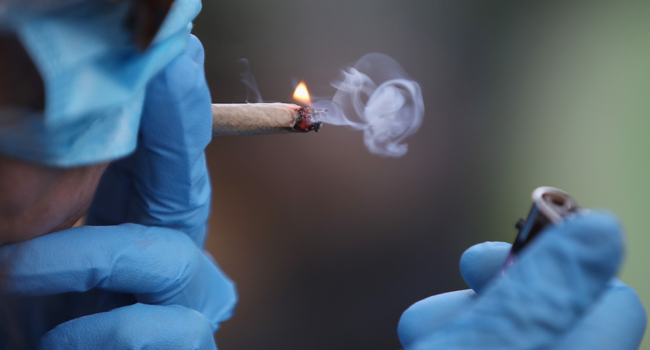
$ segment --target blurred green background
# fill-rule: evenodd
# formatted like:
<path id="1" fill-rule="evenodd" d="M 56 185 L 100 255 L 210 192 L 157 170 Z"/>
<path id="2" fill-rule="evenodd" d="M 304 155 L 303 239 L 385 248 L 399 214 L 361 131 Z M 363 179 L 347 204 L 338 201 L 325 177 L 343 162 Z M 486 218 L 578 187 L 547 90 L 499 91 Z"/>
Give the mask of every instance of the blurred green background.
<path id="1" fill-rule="evenodd" d="M 565 189 L 585 206 L 610 209 L 619 215 L 627 230 L 628 255 L 621 277 L 638 291 L 646 305 L 650 305 L 650 281 L 644 268 L 650 263 L 646 219 L 650 213 L 650 1 L 558 1 L 272 0 L 207 0 L 193 30 L 206 46 L 206 72 L 215 102 L 243 102 L 246 93 L 237 75 L 243 70 L 236 60 L 247 57 L 265 100 L 291 102 L 292 78 L 304 79 L 314 95 L 327 96 L 334 93 L 329 84 L 339 70 L 369 52 L 383 52 L 395 58 L 422 86 L 426 111 L 421 131 L 408 140 L 410 153 L 399 159 L 380 158 L 365 151 L 361 134 L 341 127 L 325 126 L 319 134 L 215 138 L 207 151 L 215 190 L 209 250 L 238 285 L 241 300 L 236 315 L 216 334 L 221 349 L 387 349 L 400 349 L 395 329 L 401 312 L 416 301 L 431 295 L 466 287 L 458 271 L 458 259 L 467 246 L 487 240 L 513 241 L 515 220 L 528 214 L 531 190 L 544 184 Z"/>

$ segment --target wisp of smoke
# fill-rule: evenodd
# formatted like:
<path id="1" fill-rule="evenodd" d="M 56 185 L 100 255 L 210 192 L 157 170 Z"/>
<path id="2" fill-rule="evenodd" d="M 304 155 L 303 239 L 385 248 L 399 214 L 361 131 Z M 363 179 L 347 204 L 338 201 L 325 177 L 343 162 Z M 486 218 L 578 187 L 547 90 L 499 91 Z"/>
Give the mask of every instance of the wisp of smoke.
<path id="1" fill-rule="evenodd" d="M 341 78 L 330 83 L 338 90 L 331 100 L 319 100 L 312 104 L 315 109 L 328 108 L 328 113 L 323 122 L 335 125 L 344 125 L 363 132 L 364 142 L 369 151 L 375 154 L 391 157 L 401 157 L 408 151 L 408 145 L 402 141 L 419 130 L 424 114 L 424 105 L 420 85 L 409 77 L 397 61 L 386 55 L 378 53 L 368 53 L 351 66 L 341 71 Z M 240 75 L 249 92 L 247 102 L 252 92 L 255 102 L 262 102 L 252 73 L 247 71 Z M 242 60 L 247 65 L 248 61 Z"/>
<path id="2" fill-rule="evenodd" d="M 424 104 L 419 84 L 410 78 L 396 61 L 387 55 L 376 53 L 369 53 L 364 56 L 352 66 L 342 71 L 342 77 L 331 84 L 338 90 L 331 101 L 323 100 L 314 103 L 314 108 L 328 108 L 328 113 L 324 122 L 337 125 L 344 125 L 363 131 L 365 145 L 372 153 L 384 156 L 395 157 L 403 156 L 408 151 L 408 145 L 403 142 L 405 138 L 415 133 L 421 125 L 424 113 Z"/>
<path id="3" fill-rule="evenodd" d="M 241 80 L 244 84 L 246 88 L 246 92 L 247 96 L 245 101 L 248 103 L 262 103 L 264 102 L 258 89 L 256 81 L 253 74 L 250 70 L 249 63 L 247 59 L 243 58 L 238 61 L 245 68 L 244 72 L 240 73 Z"/>

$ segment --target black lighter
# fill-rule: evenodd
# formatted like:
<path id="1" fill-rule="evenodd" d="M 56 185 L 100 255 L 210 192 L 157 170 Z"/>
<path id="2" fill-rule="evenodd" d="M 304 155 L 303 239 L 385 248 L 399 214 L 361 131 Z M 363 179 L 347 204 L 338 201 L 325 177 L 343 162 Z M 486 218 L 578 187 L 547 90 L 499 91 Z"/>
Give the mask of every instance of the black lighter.
<path id="1" fill-rule="evenodd" d="M 518 233 L 503 268 L 504 270 L 508 267 L 515 263 L 518 253 L 525 247 L 545 228 L 549 225 L 557 225 L 574 218 L 587 210 L 581 208 L 573 198 L 563 191 L 552 187 L 539 187 L 534 190 L 532 194 L 533 204 L 526 220 L 520 219 L 516 224 Z"/>

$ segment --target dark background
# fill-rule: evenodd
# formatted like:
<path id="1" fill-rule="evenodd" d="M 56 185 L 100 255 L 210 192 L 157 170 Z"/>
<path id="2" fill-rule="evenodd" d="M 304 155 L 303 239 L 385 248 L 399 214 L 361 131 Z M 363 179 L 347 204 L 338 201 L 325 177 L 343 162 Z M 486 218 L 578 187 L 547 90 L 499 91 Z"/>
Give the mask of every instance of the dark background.
<path id="1" fill-rule="evenodd" d="M 243 69 L 237 59 L 248 58 L 264 100 L 292 102 L 292 79 L 304 79 L 313 95 L 326 96 L 334 93 L 329 83 L 340 70 L 370 52 L 382 52 L 396 59 L 422 87 L 426 112 L 420 131 L 408 140 L 410 150 L 402 159 L 384 158 L 370 154 L 364 147 L 361 133 L 345 128 L 325 125 L 320 133 L 242 137 L 216 137 L 207 150 L 214 190 L 209 250 L 238 285 L 240 300 L 236 315 L 216 334 L 220 349 L 257 350 L 348 349 L 399 350 L 396 328 L 401 313 L 411 304 L 433 294 L 466 288 L 458 270 L 458 259 L 467 246 L 487 240 L 513 240 L 515 220 L 528 212 L 531 191 L 540 184 L 562 187 L 588 206 L 611 207 L 624 213 L 633 213 L 616 204 L 630 201 L 630 197 L 608 197 L 607 183 L 617 180 L 607 169 L 629 166 L 628 171 L 646 174 L 633 163 L 616 163 L 617 153 L 607 153 L 625 133 L 612 134 L 608 125 L 614 112 L 599 117 L 603 102 L 616 95 L 607 89 L 617 71 L 600 79 L 586 79 L 614 64 L 624 65 L 627 57 L 648 58 L 647 51 L 634 51 L 646 43 L 648 10 L 641 2 L 569 1 L 265 0 L 204 1 L 204 9 L 196 21 L 194 32 L 203 42 L 206 52 L 206 72 L 214 102 L 244 102 L 246 93 L 238 75 Z M 641 178 L 630 186 L 630 194 L 649 189 Z M 610 51 L 624 53 L 609 60 L 593 60 Z M 616 80 L 617 92 L 627 91 L 625 77 Z M 610 47 L 633 34 L 640 40 Z M 634 67 L 647 67 L 647 60 L 637 59 Z M 641 115 L 648 117 L 648 104 L 642 104 Z M 594 94 L 593 86 L 606 88 Z"/>

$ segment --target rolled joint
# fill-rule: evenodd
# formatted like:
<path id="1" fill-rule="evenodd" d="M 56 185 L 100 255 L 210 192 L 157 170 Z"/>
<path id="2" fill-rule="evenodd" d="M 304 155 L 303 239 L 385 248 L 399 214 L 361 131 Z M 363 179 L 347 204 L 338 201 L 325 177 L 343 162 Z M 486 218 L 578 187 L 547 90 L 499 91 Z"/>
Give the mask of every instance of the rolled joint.
<path id="1" fill-rule="evenodd" d="M 327 109 L 314 109 L 293 104 L 277 103 L 252 103 L 248 104 L 212 104 L 213 124 L 213 135 L 249 135 L 272 134 L 295 132 L 305 133 L 311 131 L 319 131 L 327 113 Z"/>

